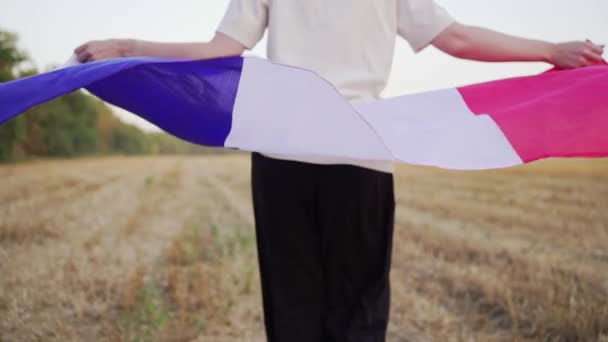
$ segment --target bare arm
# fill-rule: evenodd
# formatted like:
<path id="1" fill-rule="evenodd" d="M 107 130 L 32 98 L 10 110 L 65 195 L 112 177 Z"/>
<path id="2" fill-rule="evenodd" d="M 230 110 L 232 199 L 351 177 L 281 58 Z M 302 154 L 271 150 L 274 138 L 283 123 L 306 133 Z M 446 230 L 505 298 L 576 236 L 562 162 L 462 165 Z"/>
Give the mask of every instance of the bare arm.
<path id="1" fill-rule="evenodd" d="M 540 61 L 550 63 L 560 68 L 573 68 L 597 64 L 602 61 L 603 46 L 599 46 L 589 42 L 572 42 L 556 44 L 538 40 L 525 39 L 493 31 L 488 29 L 455 23 L 446 29 L 433 40 L 432 44 L 439 49 L 451 55 L 459 58 L 491 62 L 522 61 Z"/>
<path id="2" fill-rule="evenodd" d="M 216 33 L 215 37 L 209 42 L 183 43 L 166 43 L 154 42 L 130 39 L 112 39 L 100 41 L 94 41 L 88 42 L 76 48 L 74 52 L 80 62 L 86 62 L 119 57 L 142 56 L 175 58 L 194 59 L 209 59 L 230 56 L 237 56 L 242 54 L 246 48 L 243 45 L 231 38 L 221 33 Z"/>

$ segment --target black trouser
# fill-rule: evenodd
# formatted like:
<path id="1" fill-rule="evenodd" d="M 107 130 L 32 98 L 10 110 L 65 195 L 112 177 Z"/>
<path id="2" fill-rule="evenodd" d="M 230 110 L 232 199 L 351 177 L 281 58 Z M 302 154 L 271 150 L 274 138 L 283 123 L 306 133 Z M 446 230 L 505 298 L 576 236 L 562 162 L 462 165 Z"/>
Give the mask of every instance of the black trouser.
<path id="1" fill-rule="evenodd" d="M 252 185 L 266 330 L 270 342 L 363 341 L 384 341 L 388 322 L 390 295 L 389 277 L 394 216 L 393 175 L 353 166 L 341 165 L 319 165 L 273 159 L 257 154 L 252 155 Z"/>

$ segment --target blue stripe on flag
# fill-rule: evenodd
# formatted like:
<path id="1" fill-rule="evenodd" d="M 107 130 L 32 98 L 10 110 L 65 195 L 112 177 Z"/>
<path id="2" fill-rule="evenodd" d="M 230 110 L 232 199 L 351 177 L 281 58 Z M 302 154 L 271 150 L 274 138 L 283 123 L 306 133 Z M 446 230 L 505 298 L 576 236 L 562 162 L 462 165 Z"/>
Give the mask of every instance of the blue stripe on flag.
<path id="1" fill-rule="evenodd" d="M 210 60 L 186 61 L 149 58 L 124 58 L 83 64 L 57 70 L 51 72 L 0 84 L 0 124 L 31 107 L 68 93 L 83 87 L 104 100 L 135 113 L 170 133 L 191 142 L 210 146 L 223 146 L 232 126 L 232 114 L 241 74 L 243 62 L 242 56 Z"/>
<path id="2" fill-rule="evenodd" d="M 147 64 L 134 67 L 94 83 L 87 87 L 89 91 L 104 100 L 134 113 L 160 127 L 168 132 L 188 141 L 209 146 L 223 146 L 232 126 L 232 114 L 244 60 L 240 57 L 203 61 Z"/>

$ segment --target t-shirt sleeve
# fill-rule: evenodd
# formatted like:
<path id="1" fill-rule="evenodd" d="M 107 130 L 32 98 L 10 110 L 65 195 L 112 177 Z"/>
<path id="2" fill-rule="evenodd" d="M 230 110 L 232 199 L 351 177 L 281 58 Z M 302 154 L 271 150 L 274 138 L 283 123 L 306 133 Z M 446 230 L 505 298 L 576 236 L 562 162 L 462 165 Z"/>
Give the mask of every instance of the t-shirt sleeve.
<path id="1" fill-rule="evenodd" d="M 398 0 L 398 24 L 398 34 L 407 41 L 414 51 L 418 52 L 430 44 L 433 39 L 455 21 L 445 9 L 432 0 Z"/>
<path id="2" fill-rule="evenodd" d="M 268 11 L 267 0 L 231 0 L 227 10 L 217 30 L 216 31 L 224 34 L 239 42 L 249 49 L 252 49 L 263 36 L 268 22 Z"/>

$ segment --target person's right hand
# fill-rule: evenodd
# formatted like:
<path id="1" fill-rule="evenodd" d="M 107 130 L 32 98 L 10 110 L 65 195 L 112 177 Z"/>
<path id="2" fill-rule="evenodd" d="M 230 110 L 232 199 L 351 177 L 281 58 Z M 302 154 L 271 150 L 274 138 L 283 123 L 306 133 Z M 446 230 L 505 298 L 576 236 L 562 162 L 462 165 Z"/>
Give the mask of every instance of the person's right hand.
<path id="1" fill-rule="evenodd" d="M 555 44 L 551 52 L 549 62 L 560 69 L 570 69 L 600 64 L 604 62 L 602 55 L 604 51 L 604 46 L 597 45 L 589 41 L 577 41 L 573 42 L 570 42 Z"/>

